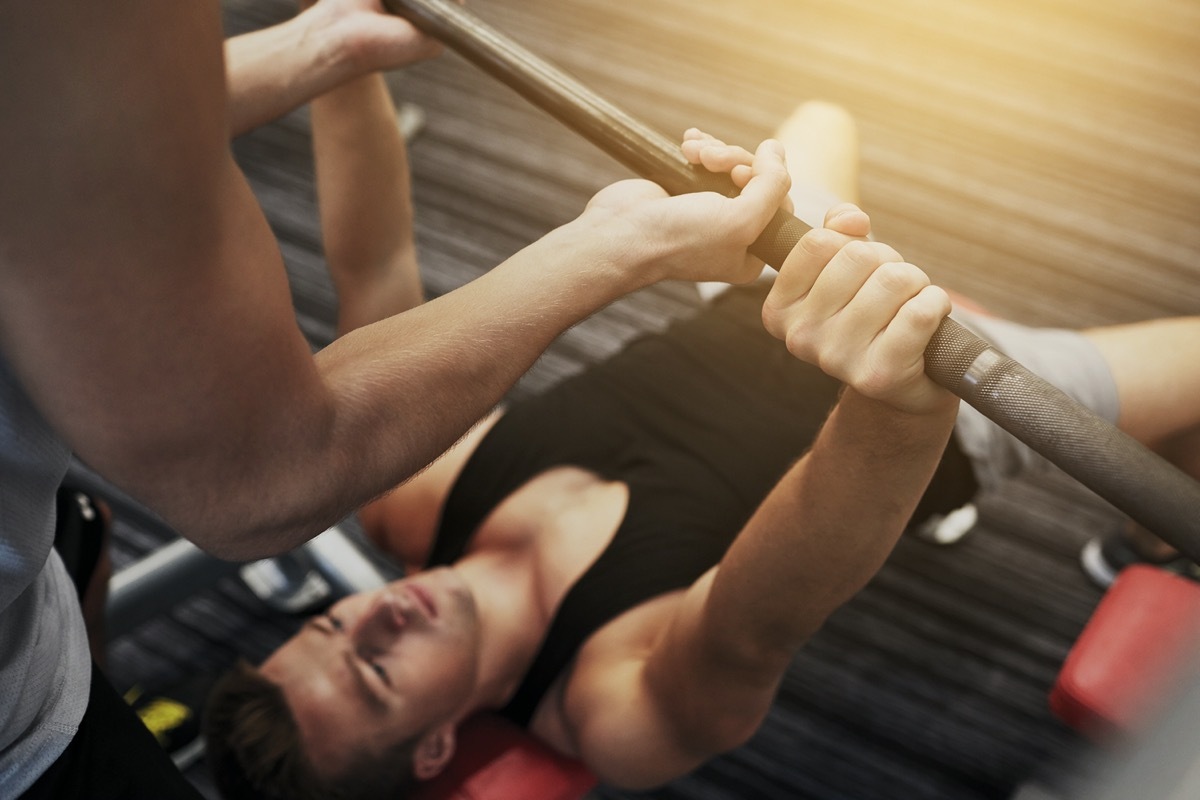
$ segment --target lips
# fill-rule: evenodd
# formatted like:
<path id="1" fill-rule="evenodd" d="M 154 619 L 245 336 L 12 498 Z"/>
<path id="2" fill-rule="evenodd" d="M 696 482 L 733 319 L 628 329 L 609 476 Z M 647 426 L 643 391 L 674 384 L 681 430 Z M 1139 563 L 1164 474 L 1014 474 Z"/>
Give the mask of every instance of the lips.
<path id="1" fill-rule="evenodd" d="M 437 608 L 431 596 L 427 590 L 420 586 L 411 583 L 408 587 L 411 594 L 428 618 L 432 620 L 437 618 Z"/>

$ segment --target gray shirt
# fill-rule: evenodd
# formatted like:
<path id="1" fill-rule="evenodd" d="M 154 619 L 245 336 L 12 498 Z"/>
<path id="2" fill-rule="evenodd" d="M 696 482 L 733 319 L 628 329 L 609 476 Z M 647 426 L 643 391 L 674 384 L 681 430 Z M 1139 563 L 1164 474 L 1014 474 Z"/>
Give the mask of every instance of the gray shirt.
<path id="1" fill-rule="evenodd" d="M 64 477 L 70 456 L 69 448 L 55 435 L 19 386 L 4 359 L 0 356 L 0 797 L 18 797 L 54 762 L 74 736 L 87 705 L 91 669 L 86 634 L 76 590 L 61 560 L 53 550 L 56 490 Z"/>

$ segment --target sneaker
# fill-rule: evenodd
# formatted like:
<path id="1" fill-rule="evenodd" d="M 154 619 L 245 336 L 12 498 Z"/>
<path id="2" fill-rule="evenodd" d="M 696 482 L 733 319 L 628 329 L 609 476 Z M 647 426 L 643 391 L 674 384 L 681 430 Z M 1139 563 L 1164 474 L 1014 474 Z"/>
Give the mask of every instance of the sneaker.
<path id="1" fill-rule="evenodd" d="M 971 502 L 945 515 L 934 515 L 915 528 L 915 534 L 922 540 L 941 545 L 949 545 L 958 542 L 974 529 L 978 522 L 978 512 L 976 506 Z"/>
<path id="2" fill-rule="evenodd" d="M 397 106 L 396 121 L 402 136 L 407 143 L 411 143 L 423 129 L 425 124 L 425 113 L 421 107 L 405 102 Z"/>
<path id="3" fill-rule="evenodd" d="M 146 692 L 139 686 L 134 686 L 125 693 L 124 698 L 171 758 L 178 769 L 185 770 L 199 759 L 204 751 L 204 740 L 201 734 L 200 717 L 209 693 L 221 675 L 217 673 L 202 673 L 189 678 L 178 685 L 160 691 Z"/>
<path id="4" fill-rule="evenodd" d="M 1084 572 L 1098 587 L 1106 589 L 1112 585 L 1123 568 L 1139 563 L 1154 564 L 1174 573 L 1195 579 L 1200 579 L 1200 567 L 1186 557 L 1178 556 L 1162 561 L 1149 559 L 1143 556 L 1119 533 L 1114 533 L 1104 537 L 1095 537 L 1085 544 L 1080 554 L 1080 563 Z"/>

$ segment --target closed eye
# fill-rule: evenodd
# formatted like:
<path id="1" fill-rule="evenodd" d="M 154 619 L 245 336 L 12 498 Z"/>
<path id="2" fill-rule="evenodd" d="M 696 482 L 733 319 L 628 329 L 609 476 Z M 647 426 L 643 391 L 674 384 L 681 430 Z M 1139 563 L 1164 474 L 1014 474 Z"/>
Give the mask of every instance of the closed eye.
<path id="1" fill-rule="evenodd" d="M 390 679 L 386 671 L 378 662 L 368 661 L 368 665 L 376 674 L 384 684 L 390 687 L 391 683 Z"/>
<path id="2" fill-rule="evenodd" d="M 376 675 L 381 680 L 385 686 L 391 687 L 391 680 L 385 668 L 377 662 L 362 657 L 362 660 Z M 332 629 L 340 632 L 344 631 L 344 625 L 340 619 L 330 614 L 325 614 L 322 617 Z"/>

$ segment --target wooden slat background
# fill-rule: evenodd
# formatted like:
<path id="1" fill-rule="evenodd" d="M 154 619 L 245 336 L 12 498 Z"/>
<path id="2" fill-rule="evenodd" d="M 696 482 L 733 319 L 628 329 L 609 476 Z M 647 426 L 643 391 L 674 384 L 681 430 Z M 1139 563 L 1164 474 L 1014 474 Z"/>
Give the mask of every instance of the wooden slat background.
<path id="1" fill-rule="evenodd" d="M 471 0 L 476 13 L 669 136 L 695 124 L 729 140 L 755 144 L 801 99 L 824 98 L 845 104 L 861 123 L 863 200 L 881 237 L 944 283 L 1023 323 L 1078 326 L 1200 311 L 1200 5 L 1188 0 L 895 0 L 891 2 L 784 0 L 643 0 L 637 4 L 579 0 Z M 1099 596 L 1076 567 L 1080 544 L 1116 519 L 1106 505 L 1063 479 L 1033 484 L 1015 483 L 983 499 L 981 529 L 952 549 L 905 539 L 881 574 L 798 657 L 768 723 L 750 745 L 659 791 L 639 796 L 598 788 L 595 798 L 1006 798 L 1026 783 L 1059 790 L 1074 787 L 1102 757 L 1051 717 L 1044 699 L 1060 664 Z M 469 280 L 580 210 L 593 191 L 628 174 L 604 155 L 452 54 L 390 78 L 397 99 L 416 103 L 428 114 L 425 128 L 412 147 L 418 240 L 428 290 L 436 296 Z M 261 659 L 296 623 L 260 607 L 236 581 L 229 581 L 112 645 L 112 674 L 119 684 L 155 686 L 199 670 L 220 669 L 239 655 Z M 317 348 L 332 336 L 334 298 L 322 265 L 315 213 L 306 115 L 301 110 L 234 143 L 278 235 L 293 284 L 299 324 Z M 668 283 L 616 304 L 562 336 L 513 393 L 537 391 L 696 304 L 692 287 Z M 282 0 L 224 0 L 229 34 L 265 25 L 291 13 Z M 164 533 L 134 514 L 119 522 L 118 562 L 123 564 L 160 540 Z M 188 772 L 205 792 L 212 792 L 200 766 Z"/>

